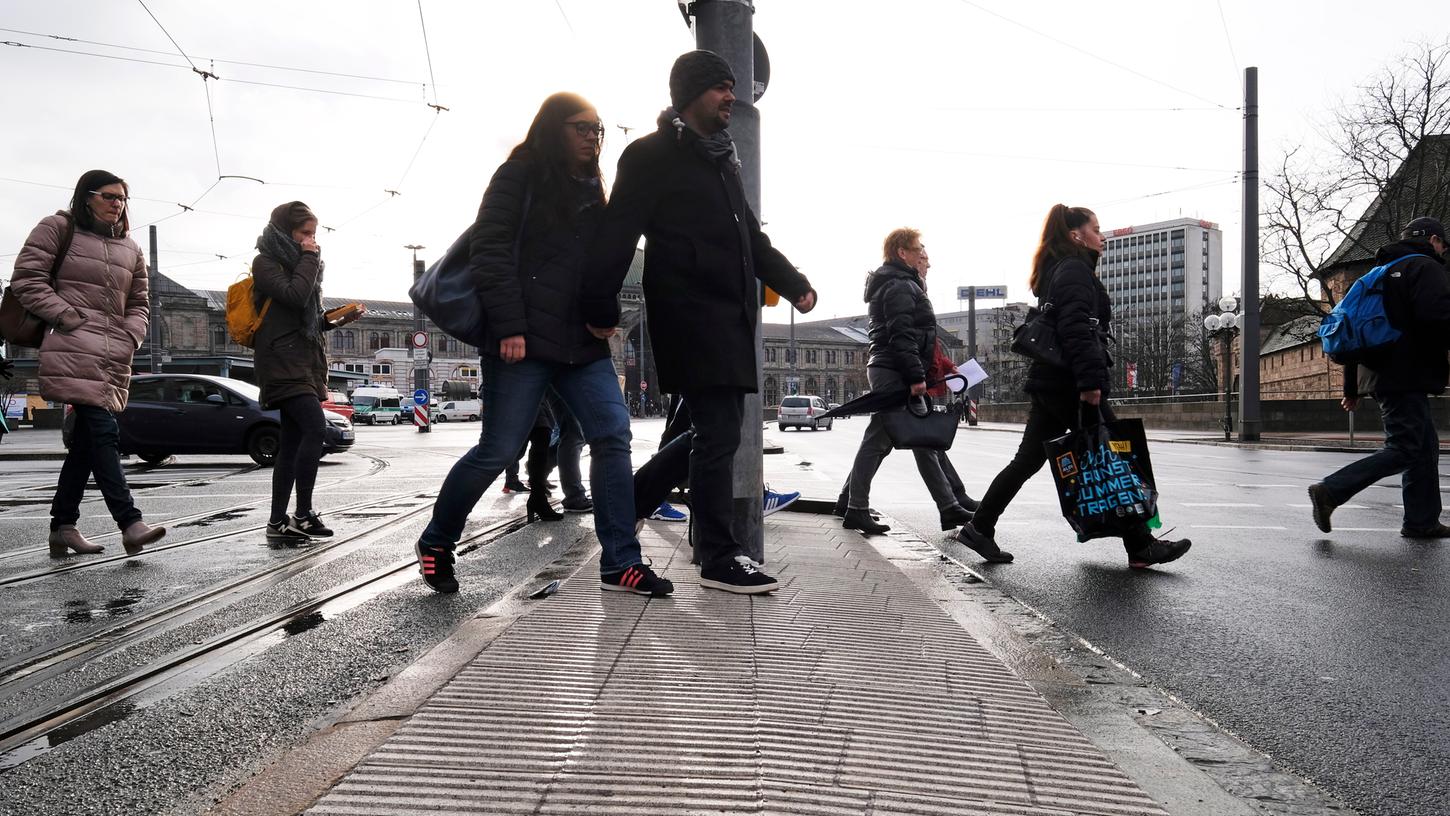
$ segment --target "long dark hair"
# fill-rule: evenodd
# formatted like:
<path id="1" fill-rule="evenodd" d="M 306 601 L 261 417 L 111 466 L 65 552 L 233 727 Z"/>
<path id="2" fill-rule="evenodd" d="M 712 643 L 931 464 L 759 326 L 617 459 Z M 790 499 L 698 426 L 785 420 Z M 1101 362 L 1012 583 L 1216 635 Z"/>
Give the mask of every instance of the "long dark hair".
<path id="1" fill-rule="evenodd" d="M 96 169 L 84 173 L 77 182 L 69 207 L 78 228 L 115 237 L 126 237 L 129 233 L 129 201 L 123 208 L 121 218 L 114 230 L 108 224 L 101 229 L 88 206 L 88 199 L 91 192 L 112 184 L 121 184 L 129 200 L 129 188 L 125 180 L 108 171 Z"/>
<path id="2" fill-rule="evenodd" d="M 1062 204 L 1056 204 L 1050 210 L 1045 220 L 1041 241 L 1035 254 L 1029 280 L 1029 286 L 1035 295 L 1042 295 L 1040 289 L 1045 282 L 1042 277 L 1058 262 L 1073 255 L 1081 256 L 1092 267 L 1096 266 L 1098 253 L 1071 240 L 1070 232 L 1087 224 L 1096 214 L 1084 207 L 1072 207 Z"/>
<path id="3" fill-rule="evenodd" d="M 581 96 L 566 91 L 548 96 L 541 105 L 529 128 L 524 140 L 511 151 L 509 159 L 527 162 L 530 166 L 531 177 L 534 185 L 533 206 L 565 222 L 574 221 L 576 200 L 572 179 L 576 178 L 571 159 L 565 153 L 564 123 L 568 118 L 586 110 L 593 110 L 594 106 Z M 604 202 L 601 172 L 597 160 L 586 171 L 585 177 L 598 182 L 599 204 Z"/>

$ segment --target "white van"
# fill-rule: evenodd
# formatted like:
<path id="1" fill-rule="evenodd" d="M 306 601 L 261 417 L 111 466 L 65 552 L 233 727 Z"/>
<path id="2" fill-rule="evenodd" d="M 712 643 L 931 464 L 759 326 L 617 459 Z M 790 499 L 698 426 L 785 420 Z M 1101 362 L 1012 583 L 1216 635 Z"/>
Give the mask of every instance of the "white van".
<path id="1" fill-rule="evenodd" d="M 370 425 L 385 424 L 395 425 L 403 420 L 402 409 L 402 397 L 399 391 L 391 386 L 360 386 L 351 393 L 351 401 L 355 410 L 352 419 L 354 424 L 366 424 Z"/>
<path id="2" fill-rule="evenodd" d="M 477 400 L 450 400 L 442 403 L 434 412 L 434 421 L 438 423 L 452 421 L 478 421 L 481 417 L 481 402 Z"/>

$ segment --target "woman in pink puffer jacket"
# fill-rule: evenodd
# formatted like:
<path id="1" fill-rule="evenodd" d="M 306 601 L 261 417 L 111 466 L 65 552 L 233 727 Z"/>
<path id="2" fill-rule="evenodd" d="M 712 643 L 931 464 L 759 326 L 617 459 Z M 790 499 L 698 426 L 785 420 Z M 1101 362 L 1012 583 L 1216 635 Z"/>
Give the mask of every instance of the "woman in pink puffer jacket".
<path id="1" fill-rule="evenodd" d="M 85 539 L 75 527 L 87 481 L 93 473 L 130 555 L 165 535 L 165 528 L 147 526 L 132 500 L 118 453 L 119 430 L 115 416 L 126 404 L 134 354 L 146 336 L 149 312 L 147 269 L 142 249 L 128 237 L 128 187 L 123 179 L 100 169 L 86 172 L 78 181 L 69 209 L 44 218 L 32 231 L 17 258 L 10 287 L 23 306 L 51 326 L 40 348 L 40 390 L 44 399 L 73 406 L 76 425 L 51 506 L 50 555 L 101 552 L 103 548 Z M 50 278 L 53 262 L 64 252 L 54 283 Z"/>

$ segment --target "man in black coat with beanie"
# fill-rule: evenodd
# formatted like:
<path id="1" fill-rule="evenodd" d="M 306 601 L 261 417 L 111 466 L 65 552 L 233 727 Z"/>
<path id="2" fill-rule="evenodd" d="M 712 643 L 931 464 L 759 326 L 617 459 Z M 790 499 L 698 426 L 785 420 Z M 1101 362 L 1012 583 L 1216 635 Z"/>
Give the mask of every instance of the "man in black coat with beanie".
<path id="1" fill-rule="evenodd" d="M 691 408 L 693 435 L 688 462 L 694 543 L 701 561 L 701 584 L 745 595 L 772 591 L 779 585 L 747 557 L 732 531 L 733 459 L 740 442 L 744 395 L 758 390 L 755 334 L 760 302 L 757 278 L 785 297 L 803 314 L 815 307 L 816 295 L 810 284 L 768 240 L 746 200 L 734 145 L 727 131 L 734 99 L 734 75 L 726 61 L 710 51 L 690 51 L 676 60 L 669 81 L 672 107 L 661 114 L 656 131 L 631 143 L 623 152 L 583 295 L 584 320 L 598 336 L 607 336 L 619 321 L 618 295 L 641 234 L 646 238 L 643 287 L 660 391 L 681 394 Z"/>
<path id="2" fill-rule="evenodd" d="M 1450 527 L 1439 521 L 1442 508 L 1438 468 L 1439 443 L 1430 408 L 1429 396 L 1443 394 L 1450 376 L 1450 274 L 1445 265 L 1447 245 L 1445 226 L 1434 218 L 1422 217 L 1407 223 L 1398 242 L 1379 248 L 1375 259 L 1378 265 L 1394 264 L 1383 275 L 1385 311 L 1391 326 L 1403 333 L 1389 348 L 1379 350 L 1363 363 L 1345 366 L 1343 408 L 1353 412 L 1362 393 L 1371 393 L 1380 407 L 1386 437 L 1384 448 L 1341 469 L 1309 487 L 1313 518 L 1320 531 L 1331 532 L 1330 517 L 1334 509 L 1374 482 L 1402 473 L 1403 517 L 1401 536 L 1419 539 L 1450 538 Z"/>

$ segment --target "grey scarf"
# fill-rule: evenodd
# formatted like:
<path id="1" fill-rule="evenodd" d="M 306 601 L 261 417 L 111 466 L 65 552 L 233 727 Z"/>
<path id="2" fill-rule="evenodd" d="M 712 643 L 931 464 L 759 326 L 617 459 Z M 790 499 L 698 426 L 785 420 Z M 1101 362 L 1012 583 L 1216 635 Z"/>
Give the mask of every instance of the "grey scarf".
<path id="1" fill-rule="evenodd" d="M 257 240 L 256 248 L 263 254 L 279 263 L 290 273 L 294 273 L 302 258 L 302 250 L 299 243 L 269 222 Z M 305 336 L 312 341 L 320 340 L 323 315 L 321 306 L 320 293 L 322 274 L 325 264 L 319 258 L 317 280 L 302 311 L 302 329 Z"/>
<path id="2" fill-rule="evenodd" d="M 723 168 L 728 166 L 732 172 L 738 172 L 741 165 L 733 140 L 726 128 L 708 136 L 700 136 L 693 143 L 695 150 L 706 160 Z M 671 124 L 677 129 L 677 139 L 681 138 L 688 126 L 677 113 L 671 118 Z"/>

